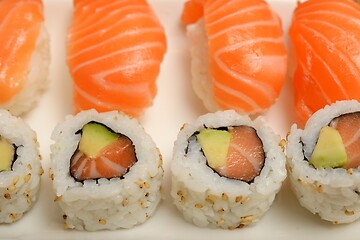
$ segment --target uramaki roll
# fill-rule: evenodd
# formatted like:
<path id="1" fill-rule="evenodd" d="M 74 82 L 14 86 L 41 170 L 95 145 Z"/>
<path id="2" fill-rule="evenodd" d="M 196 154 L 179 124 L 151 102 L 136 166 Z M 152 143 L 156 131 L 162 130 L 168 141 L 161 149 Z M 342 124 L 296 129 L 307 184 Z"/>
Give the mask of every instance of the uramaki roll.
<path id="1" fill-rule="evenodd" d="M 53 181 L 54 190 L 56 195 L 55 199 L 62 209 L 66 227 L 92 231 L 104 229 L 130 228 L 145 221 L 153 215 L 161 198 L 161 183 L 163 175 L 162 160 L 159 150 L 151 138 L 144 130 L 137 120 L 117 111 L 98 113 L 94 109 L 81 112 L 74 116 L 68 116 L 65 121 L 57 126 L 53 132 L 52 139 L 56 142 L 51 146 L 52 158 L 50 176 Z"/>
<path id="2" fill-rule="evenodd" d="M 274 134 L 270 128 L 265 126 L 261 119 L 252 120 L 247 116 L 240 115 L 232 110 L 211 113 L 201 116 L 191 124 L 185 124 L 179 133 L 175 144 L 171 169 L 172 177 L 171 195 L 175 204 L 186 220 L 200 227 L 215 227 L 231 229 L 248 225 L 257 222 L 270 207 L 286 176 L 285 161 L 285 156 L 280 146 L 280 137 Z"/>
<path id="3" fill-rule="evenodd" d="M 288 167 L 291 185 L 294 192 L 301 205 L 314 214 L 318 214 L 322 219 L 336 223 L 349 223 L 357 220 L 360 216 L 360 173 L 359 169 L 360 159 L 356 149 L 360 149 L 360 142 L 358 138 L 360 131 L 360 103 L 354 100 L 339 101 L 315 112 L 309 119 L 306 124 L 304 130 L 298 129 L 296 125 L 292 126 L 291 131 L 288 137 L 287 149 Z"/>
<path id="4" fill-rule="evenodd" d="M 37 199 L 41 176 L 43 172 L 40 161 L 41 158 L 39 152 L 37 138 L 35 132 L 20 118 L 13 116 L 6 110 L 0 109 L 0 223 L 11 223 L 21 218 L 34 204 Z"/>

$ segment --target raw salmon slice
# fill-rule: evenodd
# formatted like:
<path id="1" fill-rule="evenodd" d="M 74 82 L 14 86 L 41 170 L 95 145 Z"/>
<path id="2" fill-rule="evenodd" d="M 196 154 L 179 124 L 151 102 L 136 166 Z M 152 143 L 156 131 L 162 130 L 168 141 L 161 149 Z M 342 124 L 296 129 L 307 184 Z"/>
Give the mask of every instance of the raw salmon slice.
<path id="1" fill-rule="evenodd" d="M 86 109 L 94 108 L 100 111 L 119 110 L 136 117 L 140 116 L 146 108 L 151 106 L 157 91 L 156 81 L 166 49 L 166 40 L 164 30 L 152 9 L 145 0 L 111 0 L 107 1 L 93 0 L 79 0 L 74 2 L 74 17 L 68 33 L 67 54 L 67 63 L 74 82 L 74 106 L 76 112 Z"/>
<path id="2" fill-rule="evenodd" d="M 71 174 L 76 180 L 81 181 L 88 179 L 109 178 L 118 177 L 122 177 L 136 161 L 135 149 L 133 145 L 131 140 L 125 136 L 121 135 L 116 141 L 102 149 L 96 157 L 92 158 L 87 156 L 79 150 L 76 151 L 71 159 L 70 164 L 70 170 Z"/>
<path id="3" fill-rule="evenodd" d="M 294 81 L 295 111 L 300 123 L 304 124 L 313 113 L 327 105 L 339 100 L 355 99 L 360 100 L 360 29 L 360 5 L 351 0 L 310 0 L 299 4 L 294 13 L 290 31 L 290 35 L 296 56 L 297 66 L 293 77 Z"/>
<path id="4" fill-rule="evenodd" d="M 334 119 L 330 124 L 331 127 L 337 129 L 343 141 L 347 155 L 347 163 L 342 167 L 346 169 L 353 168 L 358 168 L 360 165 L 360 112 L 353 113 L 345 114 L 341 116 Z"/>
<path id="5" fill-rule="evenodd" d="M 226 165 L 216 171 L 220 174 L 220 175 L 235 179 L 241 180 L 247 182 L 251 182 L 255 177 L 259 175 L 262 168 L 264 164 L 265 159 L 265 155 L 262 142 L 258 136 L 255 129 L 251 127 L 245 126 L 239 126 L 228 129 L 231 134 L 230 146 L 229 147 L 227 156 Z"/>
<path id="6" fill-rule="evenodd" d="M 184 24 L 200 23 L 199 19 L 204 19 L 204 24 L 207 42 L 200 45 L 208 46 L 206 50 L 208 68 L 210 89 L 204 98 L 214 98 L 214 107 L 205 106 L 210 110 L 227 109 L 234 109 L 241 112 L 258 113 L 270 107 L 278 97 L 286 77 L 287 61 L 287 55 L 284 44 L 282 28 L 279 17 L 271 10 L 266 2 L 262 0 L 191 0 L 186 3 L 181 17 Z"/>

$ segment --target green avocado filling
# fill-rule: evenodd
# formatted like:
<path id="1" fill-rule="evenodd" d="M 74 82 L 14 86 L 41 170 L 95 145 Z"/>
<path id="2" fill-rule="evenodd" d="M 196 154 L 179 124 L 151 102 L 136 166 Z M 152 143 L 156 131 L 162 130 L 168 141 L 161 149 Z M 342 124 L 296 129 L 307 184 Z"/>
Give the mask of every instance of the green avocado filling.
<path id="1" fill-rule="evenodd" d="M 15 152 L 15 148 L 9 141 L 4 138 L 3 139 L 0 135 L 0 172 L 3 171 L 10 171 L 14 156 Z"/>
<path id="2" fill-rule="evenodd" d="M 82 136 L 79 145 L 79 150 L 87 156 L 91 158 L 95 158 L 99 154 L 102 149 L 117 140 L 119 134 L 113 132 L 109 129 L 103 125 L 98 123 L 91 122 L 87 124 L 82 128 Z"/>
<path id="3" fill-rule="evenodd" d="M 345 165 L 347 161 L 347 157 L 346 150 L 339 132 L 335 129 L 328 126 L 324 126 L 320 131 L 319 137 L 313 152 L 309 161 L 315 168 L 334 168 L 341 167 Z"/>
<path id="4" fill-rule="evenodd" d="M 230 143 L 231 135 L 228 131 L 224 130 L 210 129 L 203 129 L 196 136 L 199 143 L 207 160 L 208 165 L 213 169 L 217 169 L 225 165 L 228 150 Z"/>

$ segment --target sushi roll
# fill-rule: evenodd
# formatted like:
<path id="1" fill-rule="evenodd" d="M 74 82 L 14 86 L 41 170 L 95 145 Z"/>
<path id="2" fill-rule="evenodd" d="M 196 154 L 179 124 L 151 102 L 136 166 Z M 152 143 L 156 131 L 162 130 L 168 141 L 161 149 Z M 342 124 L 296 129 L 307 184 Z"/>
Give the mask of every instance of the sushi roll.
<path id="1" fill-rule="evenodd" d="M 144 0 L 83 0 L 74 2 L 74 9 L 73 20 L 68 32 L 67 49 L 67 63 L 69 71 L 73 79 L 74 90 L 73 95 L 73 101 L 75 112 L 93 108 L 100 112 L 115 110 L 120 110 L 134 117 L 140 117 L 147 107 L 152 105 L 157 92 L 156 80 L 160 70 L 160 66 L 167 48 L 164 29 L 149 4 Z"/>
<path id="2" fill-rule="evenodd" d="M 314 113 L 307 122 L 304 129 L 298 129 L 296 125 L 292 126 L 291 131 L 288 137 L 287 150 L 289 176 L 292 188 L 301 205 L 314 214 L 318 214 L 322 219 L 335 223 L 349 223 L 357 220 L 360 216 L 360 160 L 358 150 L 360 147 L 359 132 L 360 126 L 360 103 L 354 100 L 345 100 L 328 105 Z"/>
<path id="3" fill-rule="evenodd" d="M 273 12 L 265 1 L 261 0 L 191 0 L 186 2 L 182 16 L 182 21 L 187 27 L 191 60 L 192 85 L 195 92 L 209 111 L 232 109 L 239 111 L 256 115 L 265 111 L 277 100 L 285 80 L 287 68 L 287 57 L 280 18 Z"/>
<path id="4" fill-rule="evenodd" d="M 41 177 L 43 170 L 40 162 L 41 158 L 39 153 L 38 144 L 35 132 L 21 119 L 12 115 L 6 110 L 0 109 L 0 223 L 11 223 L 21 219 L 25 212 L 29 211 L 37 200 Z"/>
<path id="5" fill-rule="evenodd" d="M 51 160 L 50 177 L 52 181 L 55 194 L 55 200 L 62 210 L 66 228 L 93 231 L 105 229 L 113 230 L 120 228 L 130 228 L 145 221 L 153 215 L 161 198 L 161 183 L 163 175 L 162 160 L 160 153 L 154 142 L 139 124 L 137 120 L 117 111 L 99 113 L 93 109 L 80 112 L 74 116 L 68 116 L 64 122 L 59 124 L 53 131 L 52 138 L 55 142 L 51 147 Z"/>
<path id="6" fill-rule="evenodd" d="M 41 0 L 20 0 L 16 1 L 10 0 L 2 0 L 0 3 L 0 37 L 0 75 L 0 107 L 8 110 L 14 115 L 20 115 L 32 109 L 45 88 L 47 83 L 48 67 L 50 58 L 49 43 L 49 37 L 44 25 L 43 6 Z"/>
<path id="7" fill-rule="evenodd" d="M 309 117 L 318 110 L 339 100 L 349 100 L 353 99 L 360 100 L 360 60 L 359 56 L 360 40 L 360 5 L 352 0 L 309 0 L 298 4 L 294 12 L 292 21 L 289 33 L 295 55 L 296 68 L 293 77 L 295 107 L 295 111 L 299 124 L 304 125 Z"/>
<path id="8" fill-rule="evenodd" d="M 280 145 L 280 137 L 274 134 L 271 129 L 265 126 L 263 121 L 259 118 L 253 121 L 249 117 L 241 115 L 232 110 L 227 110 L 203 115 L 191 124 L 185 124 L 179 133 L 174 146 L 173 159 L 171 166 L 172 179 L 171 194 L 174 203 L 187 221 L 201 227 L 233 229 L 256 223 L 270 207 L 286 176 L 285 156 Z"/>

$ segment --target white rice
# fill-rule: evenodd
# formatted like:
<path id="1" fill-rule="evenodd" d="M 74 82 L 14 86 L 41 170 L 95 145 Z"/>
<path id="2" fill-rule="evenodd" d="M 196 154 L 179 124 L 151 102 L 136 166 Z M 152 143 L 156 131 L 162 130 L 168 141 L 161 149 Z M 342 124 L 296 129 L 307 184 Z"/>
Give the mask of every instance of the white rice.
<path id="1" fill-rule="evenodd" d="M 259 118 L 254 121 L 247 117 L 238 114 L 232 110 L 211 113 L 201 116 L 191 124 L 186 124 L 181 130 L 175 143 L 172 163 L 171 167 L 172 179 L 171 195 L 176 206 L 183 215 L 186 220 L 200 227 L 218 227 L 231 229 L 251 224 L 257 222 L 270 207 L 274 200 L 276 193 L 280 190 L 282 183 L 286 177 L 285 160 L 285 156 L 279 144 L 281 138 L 274 134 L 269 128 L 265 126 L 263 121 Z M 266 157 L 264 166 L 259 176 L 256 177 L 252 183 L 248 183 L 220 176 L 207 166 L 205 156 L 201 153 L 199 144 L 190 144 L 188 153 L 186 153 L 189 138 L 197 131 L 204 129 L 204 125 L 208 128 L 215 128 L 227 126 L 234 126 L 245 125 L 255 128 L 259 137 L 262 140 Z"/>
<path id="2" fill-rule="evenodd" d="M 37 199 L 40 182 L 40 178 L 43 172 L 41 165 L 37 139 L 35 133 L 22 119 L 12 116 L 8 111 L 0 109 L 0 136 L 6 139 L 17 146 L 16 155 L 17 153 L 17 158 L 13 164 L 11 171 L 4 171 L 0 172 L 0 223 L 10 223 L 19 220 L 33 205 Z"/>
<path id="3" fill-rule="evenodd" d="M 204 105 L 209 111 L 213 112 L 219 109 L 214 99 L 213 95 L 212 78 L 208 70 L 209 66 L 208 41 L 205 26 L 204 20 L 202 19 L 197 22 L 193 24 L 187 26 L 187 35 L 189 43 L 190 54 L 191 58 L 191 64 L 192 84 L 194 91 L 198 97 L 202 100 Z"/>
<path id="4" fill-rule="evenodd" d="M 301 205 L 314 214 L 318 214 L 322 219 L 336 223 L 349 223 L 354 221 L 360 217 L 360 171 L 356 169 L 347 170 L 342 168 L 336 168 L 316 169 L 304 159 L 304 154 L 309 160 L 319 135 L 320 129 L 329 124 L 331 120 L 343 114 L 360 111 L 360 105 L 356 100 L 350 101 L 339 101 L 316 112 L 308 121 L 304 129 L 305 130 L 297 129 L 297 125 L 293 125 L 288 139 L 287 149 L 288 167 L 291 185 L 293 190 Z"/>
<path id="5" fill-rule="evenodd" d="M 13 115 L 18 116 L 28 111 L 33 108 L 37 100 L 40 98 L 41 94 L 45 89 L 47 85 L 48 72 L 48 68 L 50 60 L 49 35 L 47 31 L 43 25 L 30 61 L 29 68 L 27 78 L 23 87 L 20 92 L 7 102 L 1 105 L 0 106 L 2 108 L 9 110 Z"/>
<path id="6" fill-rule="evenodd" d="M 153 215 L 161 198 L 161 183 L 163 175 L 162 162 L 160 152 L 151 138 L 139 124 L 137 120 L 115 111 L 103 113 L 98 113 L 94 110 L 82 111 L 75 116 L 68 116 L 65 121 L 57 126 L 53 132 L 52 138 L 55 142 L 51 147 L 51 165 L 50 176 L 53 182 L 56 199 L 62 209 L 66 227 L 82 230 L 94 231 L 104 229 L 130 228 L 145 221 Z M 70 174 L 70 160 L 79 143 L 80 135 L 75 133 L 91 120 L 105 125 L 114 131 L 123 134 L 131 139 L 135 147 L 137 162 L 131 167 L 129 172 L 125 174 L 123 179 L 118 178 L 93 180 L 86 180 L 82 183 L 75 180 Z"/>

